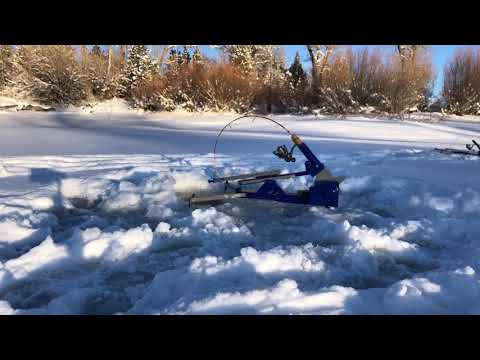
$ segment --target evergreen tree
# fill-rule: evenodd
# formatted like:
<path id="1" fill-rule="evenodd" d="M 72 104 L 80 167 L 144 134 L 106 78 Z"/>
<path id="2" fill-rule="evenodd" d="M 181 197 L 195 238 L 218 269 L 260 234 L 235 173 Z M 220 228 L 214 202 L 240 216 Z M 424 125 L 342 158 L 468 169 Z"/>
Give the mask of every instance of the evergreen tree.
<path id="1" fill-rule="evenodd" d="M 254 62 L 255 45 L 224 45 L 219 48 L 228 56 L 229 61 L 231 64 L 245 73 L 251 73 L 255 68 L 255 60 Z"/>
<path id="2" fill-rule="evenodd" d="M 101 49 L 99 45 L 94 45 L 91 50 L 91 54 L 95 56 L 98 56 L 99 57 L 103 55 L 102 49 Z"/>
<path id="3" fill-rule="evenodd" d="M 150 56 L 149 49 L 144 45 L 133 45 L 128 54 L 128 58 L 123 73 L 121 81 L 123 95 L 129 96 L 132 90 L 154 73 L 157 67 L 155 63 Z"/>
<path id="4" fill-rule="evenodd" d="M 11 76 L 12 68 L 12 47 L 9 45 L 0 45 L 0 89 L 6 85 Z"/>
<path id="5" fill-rule="evenodd" d="M 191 60 L 191 58 L 188 47 L 187 46 L 183 46 L 183 49 L 181 54 L 178 58 L 178 63 L 180 66 L 189 64 Z"/>
<path id="6" fill-rule="evenodd" d="M 283 77 L 283 60 L 280 53 L 281 49 L 279 46 L 271 45 L 225 45 L 221 47 L 223 52 L 227 54 L 230 63 L 245 73 L 255 75 L 260 79 L 267 81 L 276 80 Z"/>
<path id="7" fill-rule="evenodd" d="M 199 63 L 203 62 L 203 58 L 199 48 L 200 47 L 196 46 L 192 56 L 192 62 L 195 63 Z"/>
<path id="8" fill-rule="evenodd" d="M 179 59 L 178 53 L 176 49 L 172 48 L 169 52 L 169 55 L 166 64 L 168 73 L 169 72 L 175 71 L 178 69 Z"/>
<path id="9" fill-rule="evenodd" d="M 171 49 L 169 53 L 169 56 L 167 62 L 170 65 L 178 62 L 178 57 L 177 50 L 175 49 Z"/>
<path id="10" fill-rule="evenodd" d="M 296 86 L 305 82 L 306 80 L 306 74 L 302 66 L 299 53 L 297 52 L 295 56 L 294 61 L 290 67 L 289 70 L 291 77 L 292 83 Z"/>

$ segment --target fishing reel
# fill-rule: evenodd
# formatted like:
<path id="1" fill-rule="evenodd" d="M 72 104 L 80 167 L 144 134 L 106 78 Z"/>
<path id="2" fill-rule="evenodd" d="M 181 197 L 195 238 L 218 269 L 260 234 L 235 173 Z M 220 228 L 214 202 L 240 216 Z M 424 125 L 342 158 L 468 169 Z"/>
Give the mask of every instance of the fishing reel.
<path id="1" fill-rule="evenodd" d="M 290 152 L 285 144 L 277 147 L 277 149 L 273 151 L 273 154 L 277 156 L 279 158 L 287 162 L 295 162 L 296 158 L 293 156 L 293 152 L 296 146 L 294 144 L 290 150 Z"/>

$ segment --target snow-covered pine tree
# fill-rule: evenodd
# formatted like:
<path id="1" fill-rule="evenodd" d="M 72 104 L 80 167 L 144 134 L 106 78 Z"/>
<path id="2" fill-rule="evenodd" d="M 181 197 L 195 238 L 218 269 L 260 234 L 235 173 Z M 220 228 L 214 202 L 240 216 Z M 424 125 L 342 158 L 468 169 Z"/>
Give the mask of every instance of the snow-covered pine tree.
<path id="1" fill-rule="evenodd" d="M 121 87 L 121 94 L 126 97 L 130 96 L 133 89 L 135 89 L 141 82 L 146 80 L 158 70 L 156 62 L 150 57 L 150 51 L 146 45 L 133 45 L 130 49 L 125 67 L 120 81 Z"/>
<path id="2" fill-rule="evenodd" d="M 181 66 L 189 64 L 191 60 L 191 58 L 188 47 L 187 46 L 183 46 L 182 52 L 181 52 L 179 57 L 178 58 L 178 62 L 179 66 Z"/>
<path id="3" fill-rule="evenodd" d="M 272 45 L 253 45 L 253 58 L 255 69 L 254 73 L 257 81 L 261 89 L 257 98 L 257 104 L 267 112 L 286 111 L 289 107 L 289 96 L 285 91 L 285 86 L 287 82 L 284 55 L 280 46 Z"/>
<path id="4" fill-rule="evenodd" d="M 0 45 L 0 90 L 7 85 L 9 79 L 11 79 L 12 73 L 12 46 L 8 45 Z"/>
<path id="5" fill-rule="evenodd" d="M 195 46 L 195 48 L 192 57 L 192 63 L 199 64 L 203 62 L 203 57 L 198 46 Z"/>
<path id="6" fill-rule="evenodd" d="M 250 73 L 255 69 L 254 50 L 255 45 L 223 45 L 219 47 L 222 52 L 226 55 L 230 64 L 231 64 L 245 73 Z"/>
<path id="7" fill-rule="evenodd" d="M 273 77 L 284 77 L 284 68 L 283 70 L 284 61 L 280 47 L 275 45 L 223 45 L 220 48 L 227 56 L 230 63 L 245 73 L 256 77 L 260 80 L 269 80 Z"/>
<path id="8" fill-rule="evenodd" d="M 257 105 L 269 112 L 276 108 L 286 108 L 283 88 L 286 78 L 286 71 L 284 65 L 284 58 L 281 46 L 271 45 L 224 45 L 219 47 L 227 57 L 231 65 L 240 70 L 251 82 L 252 87 L 258 89 L 256 100 Z"/>
<path id="9" fill-rule="evenodd" d="M 173 49 L 170 49 L 168 58 L 166 62 L 167 67 L 167 71 L 170 72 L 177 70 L 179 61 L 179 58 L 177 50 L 175 48 L 171 48 Z"/>
<path id="10" fill-rule="evenodd" d="M 289 72 L 291 77 L 291 81 L 295 87 L 296 86 L 302 84 L 304 84 L 306 80 L 306 74 L 301 63 L 300 55 L 297 51 L 293 62 L 289 69 Z"/>
<path id="11" fill-rule="evenodd" d="M 307 76 L 303 68 L 300 57 L 299 53 L 297 51 L 293 62 L 289 68 L 287 75 L 288 75 L 284 84 L 284 92 L 286 93 L 284 96 L 288 105 L 290 111 L 303 111 L 307 103 L 306 99 L 307 81 Z"/>

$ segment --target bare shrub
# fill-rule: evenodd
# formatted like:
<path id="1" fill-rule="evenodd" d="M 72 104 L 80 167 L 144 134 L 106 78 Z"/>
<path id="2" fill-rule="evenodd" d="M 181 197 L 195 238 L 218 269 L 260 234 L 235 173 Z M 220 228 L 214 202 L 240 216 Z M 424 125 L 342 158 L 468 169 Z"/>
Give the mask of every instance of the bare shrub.
<path id="1" fill-rule="evenodd" d="M 424 106 L 431 86 L 432 71 L 428 53 L 419 51 L 414 58 L 404 62 L 398 56 L 391 54 L 386 56 L 377 50 L 372 52 L 366 49 L 355 52 L 351 50 L 341 51 L 337 50 L 331 53 L 321 68 L 321 73 L 317 72 L 317 80 L 310 89 L 310 105 L 325 113 L 341 114 L 356 113 L 367 107 L 372 108 L 379 112 L 402 114 L 408 111 Z"/>
<path id="2" fill-rule="evenodd" d="M 225 63 L 213 64 L 212 63 L 204 67 L 204 77 L 200 82 L 202 86 L 203 99 L 207 108 L 218 111 L 232 111 L 242 112 L 250 110 L 254 97 L 256 85 L 254 81 L 248 77 L 244 76 L 233 67 Z M 200 70 L 203 67 L 195 67 Z"/>
<path id="3" fill-rule="evenodd" d="M 201 64 L 190 63 L 165 74 L 156 76 L 142 83 L 132 94 L 132 99 L 137 106 L 151 110 L 162 110 L 171 111 L 178 107 L 190 111 L 234 111 L 241 112 L 250 110 L 255 93 L 255 86 L 250 79 L 242 75 L 237 69 L 226 63 L 205 62 Z"/>
<path id="4" fill-rule="evenodd" d="M 344 114 L 356 112 L 357 104 L 356 100 L 353 98 L 351 89 L 352 77 L 350 69 L 349 58 L 342 52 L 332 56 L 329 65 L 325 69 L 319 82 L 319 102 L 322 110 L 329 113 Z"/>
<path id="5" fill-rule="evenodd" d="M 379 108 L 382 99 L 381 92 L 385 85 L 386 78 L 384 73 L 386 72 L 384 58 L 382 54 L 379 50 L 369 51 L 368 47 L 354 53 L 352 50 L 348 51 L 347 55 L 351 73 L 351 81 L 350 86 L 351 94 L 360 107 L 370 107 Z"/>
<path id="6" fill-rule="evenodd" d="M 175 101 L 166 95 L 166 87 L 167 87 L 165 78 L 162 75 L 158 74 L 156 75 L 144 80 L 131 90 L 131 95 L 132 101 L 134 106 L 149 111 L 173 111 L 176 107 Z"/>
<path id="7" fill-rule="evenodd" d="M 39 46 L 33 45 L 19 47 L 15 55 L 14 61 L 14 65 L 16 72 L 15 83 L 28 93 L 33 99 L 46 104 L 58 104 L 62 105 L 75 104 L 87 97 L 87 88 L 85 79 L 75 58 L 74 50 L 71 46 L 59 45 L 45 45 Z"/>
<path id="8" fill-rule="evenodd" d="M 89 93 L 95 98 L 101 100 L 110 99 L 117 95 L 119 86 L 119 81 L 125 61 L 124 56 L 119 49 L 115 50 L 111 47 L 104 53 L 99 46 L 94 46 L 89 52 L 85 46 L 81 46 L 81 53 L 80 67 L 88 88 Z"/>
<path id="9" fill-rule="evenodd" d="M 430 83 L 432 74 L 431 64 L 425 59 L 418 58 L 414 63 L 410 63 L 406 66 L 402 67 L 401 62 L 394 58 L 388 62 L 383 83 L 383 88 L 381 94 L 383 98 L 380 103 L 380 109 L 386 112 L 401 115 L 409 111 L 417 110 L 424 103 L 426 91 Z"/>
<path id="10" fill-rule="evenodd" d="M 480 50 L 462 49 L 456 52 L 452 60 L 445 66 L 443 88 L 442 96 L 446 106 L 447 111 L 458 115 L 471 114 L 480 114 Z"/>
<path id="11" fill-rule="evenodd" d="M 0 45 L 0 90 L 8 84 L 11 79 L 12 73 L 12 47 L 9 45 Z"/>

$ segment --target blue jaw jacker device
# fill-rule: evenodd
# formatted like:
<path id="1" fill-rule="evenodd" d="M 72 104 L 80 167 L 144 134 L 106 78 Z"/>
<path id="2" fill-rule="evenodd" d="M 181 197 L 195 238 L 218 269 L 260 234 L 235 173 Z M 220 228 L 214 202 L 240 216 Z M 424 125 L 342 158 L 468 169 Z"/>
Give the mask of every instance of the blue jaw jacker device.
<path id="1" fill-rule="evenodd" d="M 305 170 L 303 171 L 285 174 L 281 174 L 280 171 L 271 171 L 225 177 L 219 178 L 215 177 L 209 180 L 210 183 L 225 183 L 225 193 L 218 195 L 199 197 L 193 195 L 190 199 L 190 204 L 198 204 L 222 201 L 230 199 L 239 198 L 273 201 L 296 204 L 303 204 L 317 206 L 334 207 L 338 207 L 339 191 L 339 185 L 344 179 L 344 177 L 334 177 L 317 158 L 306 144 L 297 135 L 289 133 L 294 145 L 289 153 L 285 145 L 278 147 L 274 154 L 287 162 L 294 162 L 295 158 L 292 155 L 294 148 L 298 147 L 307 160 L 305 163 Z M 279 186 L 276 180 L 281 180 L 299 176 L 310 176 L 314 178 L 313 185 L 306 190 L 301 190 L 294 193 L 287 193 Z M 255 184 L 262 184 L 255 190 L 250 187 Z"/>

